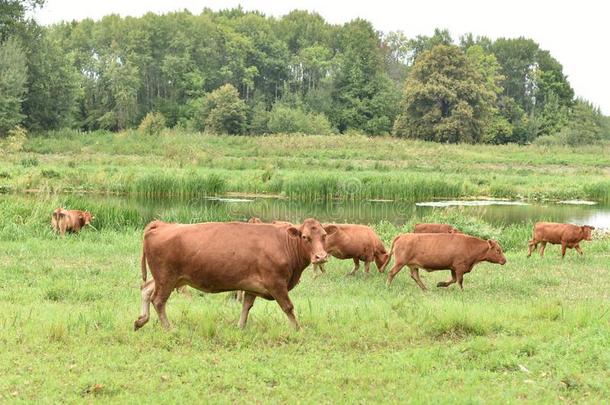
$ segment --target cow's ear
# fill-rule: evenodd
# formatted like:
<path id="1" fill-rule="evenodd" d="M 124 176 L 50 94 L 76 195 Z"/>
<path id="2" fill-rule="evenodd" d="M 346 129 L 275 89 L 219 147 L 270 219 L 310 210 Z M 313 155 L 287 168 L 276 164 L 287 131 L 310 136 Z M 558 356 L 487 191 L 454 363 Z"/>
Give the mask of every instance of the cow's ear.
<path id="1" fill-rule="evenodd" d="M 494 247 L 494 243 L 495 241 L 490 239 L 490 240 L 487 241 L 489 246 L 489 248 L 493 248 Z"/>
<path id="2" fill-rule="evenodd" d="M 333 233 L 338 231 L 338 227 L 334 225 L 327 225 L 323 227 L 325 228 L 324 229 L 328 235 L 333 234 Z"/>
<path id="3" fill-rule="evenodd" d="M 291 226 L 292 227 L 287 228 L 287 233 L 288 231 L 289 236 L 296 238 L 300 238 L 301 236 L 301 232 L 300 230 L 296 228 Z"/>

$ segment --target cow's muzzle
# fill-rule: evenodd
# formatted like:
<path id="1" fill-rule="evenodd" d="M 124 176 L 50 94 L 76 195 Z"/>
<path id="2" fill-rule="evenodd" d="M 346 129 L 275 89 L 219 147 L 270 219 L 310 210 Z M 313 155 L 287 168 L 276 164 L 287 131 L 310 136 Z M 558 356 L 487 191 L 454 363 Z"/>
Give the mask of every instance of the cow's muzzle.
<path id="1" fill-rule="evenodd" d="M 315 264 L 319 264 L 324 263 L 326 262 L 328 258 L 328 254 L 325 252 L 323 253 L 318 253 L 314 255 L 313 254 L 312 263 Z"/>

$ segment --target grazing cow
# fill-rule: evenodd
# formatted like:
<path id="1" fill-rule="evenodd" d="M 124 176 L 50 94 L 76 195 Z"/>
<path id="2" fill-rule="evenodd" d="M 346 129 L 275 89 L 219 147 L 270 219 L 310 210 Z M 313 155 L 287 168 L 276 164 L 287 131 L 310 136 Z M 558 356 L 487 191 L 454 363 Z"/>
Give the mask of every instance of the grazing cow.
<path id="1" fill-rule="evenodd" d="M 239 290 L 245 291 L 242 310 L 238 325 L 242 329 L 246 324 L 248 314 L 257 296 L 270 300 L 276 300 L 294 327 L 299 328 L 288 293 L 299 281 L 302 273 L 310 263 L 323 263 L 328 257 L 323 245 L 327 233 L 316 219 L 308 219 L 298 227 L 279 227 L 268 224 L 253 225 L 241 223 L 170 224 L 155 220 L 145 228 L 141 264 L 143 283 L 141 288 L 142 306 L 141 316 L 133 323 L 136 330 L 143 326 L 149 319 L 149 308 L 152 301 L 163 327 L 168 329 L 169 323 L 165 311 L 165 304 L 174 288 L 187 285 L 202 291 L 212 293 Z M 147 265 L 154 279 L 146 282 Z"/>
<path id="2" fill-rule="evenodd" d="M 452 226 L 447 224 L 433 223 L 421 223 L 415 225 L 414 229 L 414 233 L 447 233 L 451 234 L 456 233 L 461 233 L 460 231 Z"/>
<path id="3" fill-rule="evenodd" d="M 375 261 L 377 267 L 380 272 L 388 257 L 388 255 L 383 243 L 373 229 L 365 225 L 347 224 L 325 224 L 324 228 L 327 233 L 325 248 L 328 254 L 340 259 L 353 259 L 354 263 L 354 268 L 347 275 L 354 275 L 359 269 L 359 260 L 364 261 L 366 274 L 370 274 L 370 263 Z M 323 265 L 321 264 L 314 267 L 313 271 L 315 276 L 325 272 Z M 320 272 L 318 274 L 315 268 L 319 268 Z"/>
<path id="4" fill-rule="evenodd" d="M 533 232 L 533 237 L 528 244 L 528 252 L 527 257 L 530 257 L 532 252 L 537 250 L 539 242 L 541 244 L 540 255 L 542 258 L 547 243 L 556 244 L 561 244 L 562 248 L 562 258 L 564 258 L 566 252 L 566 248 L 574 248 L 580 255 L 584 255 L 580 247 L 579 242 L 583 240 L 591 241 L 592 237 L 591 232 L 595 227 L 587 225 L 581 226 L 566 224 L 546 222 L 539 222 L 534 225 Z"/>
<path id="5" fill-rule="evenodd" d="M 482 261 L 486 261 L 503 265 L 506 263 L 506 259 L 498 242 L 494 240 L 485 240 L 462 234 L 420 233 L 421 234 L 409 233 L 399 235 L 393 240 L 387 263 L 389 263 L 391 256 L 395 251 L 396 257 L 394 266 L 388 275 L 387 282 L 388 288 L 398 272 L 406 265 L 410 268 L 412 278 L 422 290 L 426 290 L 426 286 L 422 282 L 419 276 L 419 268 L 429 271 L 451 270 L 452 279 L 446 282 L 439 282 L 436 287 L 447 287 L 456 281 L 463 290 L 463 275 L 470 272 L 475 265 Z"/>
<path id="6" fill-rule="evenodd" d="M 58 233 L 64 236 L 67 231 L 78 232 L 86 225 L 91 225 L 91 221 L 95 218 L 90 212 L 78 210 L 68 210 L 61 208 L 56 208 L 52 214 L 51 225 L 54 232 Z"/>
<path id="7" fill-rule="evenodd" d="M 256 217 L 251 217 L 247 222 L 247 223 L 254 224 L 259 224 L 264 222 L 260 219 L 261 218 Z"/>

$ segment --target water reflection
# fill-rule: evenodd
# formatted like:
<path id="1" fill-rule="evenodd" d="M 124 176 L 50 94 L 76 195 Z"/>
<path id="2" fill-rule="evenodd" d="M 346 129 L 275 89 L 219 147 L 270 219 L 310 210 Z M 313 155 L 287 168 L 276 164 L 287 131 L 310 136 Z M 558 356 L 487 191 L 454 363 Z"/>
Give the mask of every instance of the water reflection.
<path id="1" fill-rule="evenodd" d="M 383 220 L 400 226 L 413 218 L 418 219 L 434 213 L 441 213 L 451 209 L 454 213 L 478 217 L 494 225 L 504 225 L 528 223 L 539 221 L 550 221 L 592 225 L 598 228 L 610 229 L 610 205 L 531 204 L 471 205 L 455 207 L 420 205 L 412 202 L 359 200 L 360 201 L 326 201 L 306 203 L 284 199 L 245 197 L 222 198 L 164 199 L 153 200 L 141 198 L 109 196 L 86 196 L 65 195 L 60 197 L 62 204 L 71 208 L 86 209 L 96 208 L 105 211 L 108 219 L 123 216 L 127 218 L 140 218 L 129 222 L 140 224 L 156 218 L 184 221 L 214 220 L 215 218 L 245 221 L 254 215 L 266 221 L 283 220 L 297 223 L 308 217 L 315 217 L 324 222 L 355 223 L 377 223 Z M 34 195 L 26 195 L 7 197 L 20 199 L 25 203 L 41 198 Z"/>
<path id="2" fill-rule="evenodd" d="M 466 215 L 479 217 L 492 224 L 504 225 L 543 221 L 549 221 L 591 225 L 603 228 L 610 228 L 610 205 L 574 205 L 562 204 L 504 203 L 491 205 L 471 204 L 455 207 L 419 205 L 412 202 L 388 201 L 330 201 L 303 203 L 295 201 L 264 198 L 254 198 L 240 203 L 238 198 L 227 201 L 220 199 L 213 200 L 197 199 L 186 201 L 154 201 L 138 200 L 138 204 L 142 204 L 152 211 L 175 206 L 177 204 L 187 205 L 189 209 L 214 208 L 221 209 L 237 220 L 245 220 L 255 215 L 265 221 L 278 220 L 298 222 L 308 217 L 315 217 L 324 222 L 363 223 L 375 223 L 384 220 L 400 226 L 412 218 L 421 218 L 431 213 L 447 210 L 455 210 Z"/>

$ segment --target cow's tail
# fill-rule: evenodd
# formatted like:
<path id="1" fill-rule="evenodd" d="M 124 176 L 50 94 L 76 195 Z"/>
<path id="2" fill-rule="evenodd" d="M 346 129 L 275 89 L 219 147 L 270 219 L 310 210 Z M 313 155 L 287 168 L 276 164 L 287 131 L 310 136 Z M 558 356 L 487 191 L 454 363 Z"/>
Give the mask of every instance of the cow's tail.
<path id="1" fill-rule="evenodd" d="M 385 272 L 385 270 L 387 266 L 390 262 L 393 254 L 396 241 L 398 240 L 401 235 L 397 235 L 393 240 L 391 246 L 387 259 L 380 270 L 380 272 Z"/>
<path id="2" fill-rule="evenodd" d="M 142 250 L 141 263 L 141 272 L 143 283 L 146 283 L 147 277 L 147 263 L 145 251 L 144 246 Z"/>

